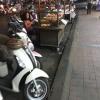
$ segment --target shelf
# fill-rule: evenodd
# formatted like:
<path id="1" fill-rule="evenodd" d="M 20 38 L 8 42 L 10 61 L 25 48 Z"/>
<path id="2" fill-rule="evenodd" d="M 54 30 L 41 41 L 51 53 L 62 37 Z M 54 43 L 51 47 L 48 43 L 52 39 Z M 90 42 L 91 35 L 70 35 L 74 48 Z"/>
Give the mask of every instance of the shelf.
<path id="1" fill-rule="evenodd" d="M 64 4 L 63 2 L 62 4 L 60 0 L 47 0 L 41 1 L 43 0 L 39 0 L 35 3 L 34 4 L 36 11 L 35 12 L 37 13 L 38 17 L 38 22 L 39 26 L 58 26 L 59 25 L 61 20 L 64 16 L 64 11 L 65 11 L 64 7 L 65 9 Z"/>

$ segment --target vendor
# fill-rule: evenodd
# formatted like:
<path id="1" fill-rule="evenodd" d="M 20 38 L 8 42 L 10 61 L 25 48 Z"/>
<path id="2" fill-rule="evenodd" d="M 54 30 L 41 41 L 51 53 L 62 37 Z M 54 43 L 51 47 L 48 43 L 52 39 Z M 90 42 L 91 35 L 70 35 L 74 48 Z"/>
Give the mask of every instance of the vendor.
<path id="1" fill-rule="evenodd" d="M 87 3 L 87 14 L 91 14 L 92 6 L 91 0 L 88 0 Z"/>
<path id="2" fill-rule="evenodd" d="M 32 20 L 33 20 L 31 16 L 28 11 L 22 11 L 20 15 L 22 20 L 23 20 L 24 24 L 25 27 L 27 31 L 31 29 L 32 27 Z"/>
<path id="3" fill-rule="evenodd" d="M 35 19 L 32 14 L 33 13 L 28 12 L 30 11 L 24 10 L 26 11 L 22 11 L 20 17 L 21 15 L 21 19 L 22 19 L 24 23 L 24 27 L 26 28 L 29 38 L 34 42 L 35 45 L 35 43 L 38 44 L 36 43 L 38 36 L 37 31 L 38 30 L 34 29 L 33 25 L 35 20 L 33 19 Z"/>

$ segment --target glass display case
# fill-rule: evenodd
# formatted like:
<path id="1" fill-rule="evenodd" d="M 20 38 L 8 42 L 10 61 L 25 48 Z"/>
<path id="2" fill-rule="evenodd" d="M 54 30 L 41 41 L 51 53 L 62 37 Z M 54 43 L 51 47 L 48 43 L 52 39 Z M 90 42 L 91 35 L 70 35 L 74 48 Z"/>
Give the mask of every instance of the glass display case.
<path id="1" fill-rule="evenodd" d="M 63 18 L 65 10 L 64 7 L 65 9 L 64 5 L 64 1 L 60 0 L 35 0 L 33 4 L 34 4 L 34 8 L 36 9 L 34 9 L 37 14 L 38 18 L 38 22 L 39 24 L 38 25 L 42 27 L 57 26 L 61 23 L 61 19 Z"/>

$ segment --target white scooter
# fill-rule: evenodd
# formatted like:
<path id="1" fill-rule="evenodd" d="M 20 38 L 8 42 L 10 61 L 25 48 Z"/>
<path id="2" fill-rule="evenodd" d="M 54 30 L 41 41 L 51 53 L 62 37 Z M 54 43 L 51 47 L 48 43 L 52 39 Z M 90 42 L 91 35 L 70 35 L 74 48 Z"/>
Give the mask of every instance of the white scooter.
<path id="1" fill-rule="evenodd" d="M 12 57 L 8 56 L 8 58 L 4 55 L 8 55 L 6 53 L 7 51 L 9 55 L 9 53 L 7 49 L 5 53 L 4 51 L 5 51 L 1 46 L 0 55 L 1 55 L 0 58 L 0 88 L 2 88 L 10 91 L 17 92 L 21 92 L 19 91 L 23 90 L 25 97 L 29 100 L 45 100 L 47 97 L 49 91 L 49 87 L 48 80 L 49 76 L 43 71 L 42 70 L 35 67 L 32 61 L 32 60 L 29 55 L 27 55 L 26 51 L 22 48 L 22 44 L 23 45 L 21 41 L 19 40 L 14 39 L 10 39 L 7 43 L 7 45 L 10 49 L 11 52 L 12 50 L 12 55 L 13 55 Z"/>
<path id="2" fill-rule="evenodd" d="M 22 38 L 22 40 L 24 44 L 25 48 L 30 49 L 31 52 L 29 54 L 33 55 L 33 59 L 37 67 L 37 68 L 41 68 L 41 64 L 39 60 L 40 59 L 36 59 L 42 57 L 42 55 L 35 51 L 34 50 L 34 46 L 32 42 L 29 38 L 27 34 L 27 32 L 24 27 L 23 27 L 19 24 L 24 22 L 23 21 L 17 17 L 15 13 L 16 13 L 17 9 L 14 7 L 10 7 L 8 12 L 10 12 L 11 16 L 9 17 L 10 21 L 9 19 L 10 22 L 8 26 L 11 26 L 8 28 L 12 30 L 11 31 L 14 33 L 12 35 L 15 37 L 19 37 L 21 40 Z M 4 5 L 0 5 L 1 6 L 3 11 L 5 12 Z"/>
<path id="3" fill-rule="evenodd" d="M 13 32 L 13 33 L 9 35 L 13 35 L 12 36 L 17 38 L 17 37 L 21 39 L 23 42 L 26 50 L 29 49 L 27 50 L 31 52 L 28 54 L 32 55 L 33 59 L 34 60 L 37 67 L 40 68 L 41 68 L 41 65 L 39 59 L 38 60 L 35 58 L 39 58 L 43 56 L 42 55 L 35 51 L 34 50 L 34 46 L 32 42 L 28 36 L 26 31 L 25 28 L 20 25 L 21 22 L 22 24 L 21 20 L 16 19 L 14 16 L 12 17 L 13 19 L 12 18 L 10 23 L 9 21 L 9 30 Z"/>

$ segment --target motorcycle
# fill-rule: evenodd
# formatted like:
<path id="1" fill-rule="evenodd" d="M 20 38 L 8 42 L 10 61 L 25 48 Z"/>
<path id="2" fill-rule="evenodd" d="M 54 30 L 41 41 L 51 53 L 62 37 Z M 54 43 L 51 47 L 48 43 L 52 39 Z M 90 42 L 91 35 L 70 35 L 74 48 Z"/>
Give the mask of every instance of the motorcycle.
<path id="1" fill-rule="evenodd" d="M 31 58 L 23 48 L 23 42 L 18 39 L 12 38 L 8 40 L 6 46 L 0 46 L 0 88 L 3 89 L 10 91 L 17 92 L 23 91 L 26 99 L 31 100 L 45 100 L 47 98 L 49 91 L 49 86 L 48 82 L 49 76 L 42 70 L 38 68 L 37 69 L 35 65 Z"/>

